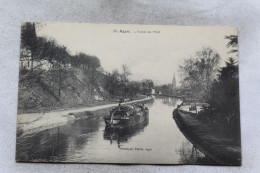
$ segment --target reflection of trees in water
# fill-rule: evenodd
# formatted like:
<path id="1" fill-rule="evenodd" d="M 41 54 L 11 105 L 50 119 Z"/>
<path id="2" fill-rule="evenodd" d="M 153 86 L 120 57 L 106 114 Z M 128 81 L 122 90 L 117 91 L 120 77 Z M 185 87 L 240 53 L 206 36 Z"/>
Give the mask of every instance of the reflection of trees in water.
<path id="1" fill-rule="evenodd" d="M 163 104 L 165 104 L 169 106 L 176 106 L 177 102 L 178 99 L 173 97 L 159 96 L 157 96 L 156 99 L 161 99 Z"/>
<path id="2" fill-rule="evenodd" d="M 179 163 L 184 164 L 212 164 L 216 163 L 214 161 L 207 157 L 196 148 L 195 148 L 193 144 L 192 144 L 187 140 L 183 142 L 182 145 L 178 151 L 175 151 L 179 154 L 180 158 Z"/>
<path id="3" fill-rule="evenodd" d="M 78 149 L 82 148 L 87 142 L 90 136 L 89 134 L 98 130 L 100 124 L 100 120 L 92 118 L 92 119 L 75 121 L 73 124 L 62 126 L 51 129 L 46 130 L 36 133 L 22 137 L 17 138 L 17 143 L 16 156 L 17 160 L 26 161 L 44 161 L 61 160 L 65 160 L 67 149 L 72 146 Z"/>
<path id="4" fill-rule="evenodd" d="M 80 133 L 81 134 L 93 132 L 98 130 L 99 129 L 100 121 L 96 118 L 91 118 L 93 119 L 79 120 L 75 121 L 71 126 L 72 126 L 74 131 L 76 132 L 76 131 Z"/>
<path id="5" fill-rule="evenodd" d="M 154 103 L 154 99 L 151 100 L 143 105 L 147 106 L 145 107 L 152 107 Z"/>
<path id="6" fill-rule="evenodd" d="M 128 140 L 134 136 L 138 135 L 139 133 L 143 131 L 145 127 L 149 124 L 149 119 L 148 117 L 145 121 L 139 124 L 132 127 L 125 128 L 120 130 L 119 129 L 111 130 L 108 129 L 104 130 L 104 134 L 103 136 L 105 140 L 110 140 L 111 146 L 114 140 L 115 142 L 116 140 L 116 145 L 117 143 L 119 148 L 120 147 L 120 143 L 124 143 L 128 142 Z"/>
<path id="7" fill-rule="evenodd" d="M 48 130 L 46 130 L 39 132 L 40 133 L 25 136 L 22 138 L 17 138 L 16 153 L 16 158 L 19 162 L 19 160 L 24 161 L 49 161 L 53 160 L 59 156 L 59 158 L 64 158 L 64 154 L 66 153 L 67 143 L 67 137 L 65 134 L 61 133 L 59 127 Z"/>
<path id="8" fill-rule="evenodd" d="M 70 133 L 71 139 L 75 148 L 80 149 L 84 147 L 85 145 L 90 139 L 88 139 L 92 136 L 90 134 L 99 130 L 100 124 L 100 120 L 96 118 L 91 118 L 93 119 L 79 120 L 74 122 L 69 129 L 71 134 Z"/>

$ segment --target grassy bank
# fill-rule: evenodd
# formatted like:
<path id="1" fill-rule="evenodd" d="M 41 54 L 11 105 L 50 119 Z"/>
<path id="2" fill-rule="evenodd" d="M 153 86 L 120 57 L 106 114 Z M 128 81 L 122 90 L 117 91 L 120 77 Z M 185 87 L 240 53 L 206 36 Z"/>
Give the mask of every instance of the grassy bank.
<path id="1" fill-rule="evenodd" d="M 241 165 L 241 146 L 234 142 L 230 137 L 225 135 L 225 133 L 219 134 L 216 129 L 198 120 L 198 118 L 192 114 L 186 113 L 187 112 L 182 112 L 177 109 L 175 109 L 173 113 L 173 117 L 175 121 L 179 128 L 182 132 L 189 140 L 197 148 L 207 156 L 216 161 L 216 163 L 224 165 L 232 165 L 237 166 Z"/>

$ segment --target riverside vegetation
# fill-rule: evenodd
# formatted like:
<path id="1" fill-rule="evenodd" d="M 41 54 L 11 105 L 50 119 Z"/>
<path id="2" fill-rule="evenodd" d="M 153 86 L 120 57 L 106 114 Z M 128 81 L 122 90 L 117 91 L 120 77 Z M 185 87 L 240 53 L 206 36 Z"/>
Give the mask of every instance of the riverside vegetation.
<path id="1" fill-rule="evenodd" d="M 143 98 L 142 94 L 148 94 L 154 85 L 152 80 L 148 79 L 145 79 L 141 81 L 130 81 L 129 77 L 131 74 L 130 70 L 126 65 L 122 65 L 122 69 L 120 71 L 116 69 L 111 72 L 106 72 L 102 67 L 98 57 L 81 52 L 74 55 L 68 50 L 66 46 L 59 44 L 53 39 L 37 35 L 37 31 L 45 26 L 38 23 L 23 23 L 21 31 L 21 39 L 19 81 L 18 110 L 18 114 L 24 113 L 41 112 L 48 112 L 56 109 L 86 106 L 92 106 L 117 102 L 124 99 L 133 100 Z"/>
<path id="2" fill-rule="evenodd" d="M 181 79 L 181 90 L 185 99 L 183 103 L 191 106 L 196 113 L 187 113 L 190 111 L 174 111 L 175 116 L 174 117 L 179 124 L 180 128 L 184 127 L 186 128 L 180 129 L 185 133 L 195 137 L 193 141 L 205 151 L 213 155 L 213 157 L 218 158 L 220 162 L 233 164 L 237 165 L 241 165 L 241 150 L 240 127 L 239 95 L 238 62 L 234 59 L 237 59 L 237 36 L 233 35 L 224 37 L 228 40 L 227 48 L 231 48 L 230 55 L 236 57 L 228 57 L 224 67 L 219 67 L 219 63 L 220 57 L 217 52 L 210 48 L 204 48 L 189 59 L 185 59 L 184 63 L 179 68 L 179 72 Z M 201 104 L 202 102 L 204 106 L 203 105 L 199 110 L 197 105 Z M 208 140 L 209 144 L 205 144 Z"/>

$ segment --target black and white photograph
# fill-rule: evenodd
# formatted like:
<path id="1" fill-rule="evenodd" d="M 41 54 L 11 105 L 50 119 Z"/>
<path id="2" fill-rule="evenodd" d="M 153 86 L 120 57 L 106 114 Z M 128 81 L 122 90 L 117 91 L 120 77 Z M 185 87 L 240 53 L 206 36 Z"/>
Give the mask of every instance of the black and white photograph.
<path id="1" fill-rule="evenodd" d="M 218 165 L 241 166 L 241 153 L 239 87 L 238 32 L 236 27 L 151 25 L 117 24 L 59 23 L 23 22 L 21 26 L 17 120 L 16 143 L 16 162 L 82 163 L 132 164 L 187 165 Z"/>

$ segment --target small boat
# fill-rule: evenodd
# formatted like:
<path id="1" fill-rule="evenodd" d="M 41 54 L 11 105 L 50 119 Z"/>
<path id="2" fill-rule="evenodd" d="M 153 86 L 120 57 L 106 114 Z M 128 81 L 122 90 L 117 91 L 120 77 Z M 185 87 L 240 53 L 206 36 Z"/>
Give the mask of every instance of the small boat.
<path id="1" fill-rule="evenodd" d="M 143 122 L 148 118 L 149 114 L 149 109 L 143 105 L 136 105 L 138 104 L 132 105 L 127 105 L 121 106 L 121 104 L 119 104 L 116 108 L 111 110 L 109 115 L 105 116 L 104 118 L 106 125 L 106 129 L 122 129 L 134 126 L 139 124 Z"/>

